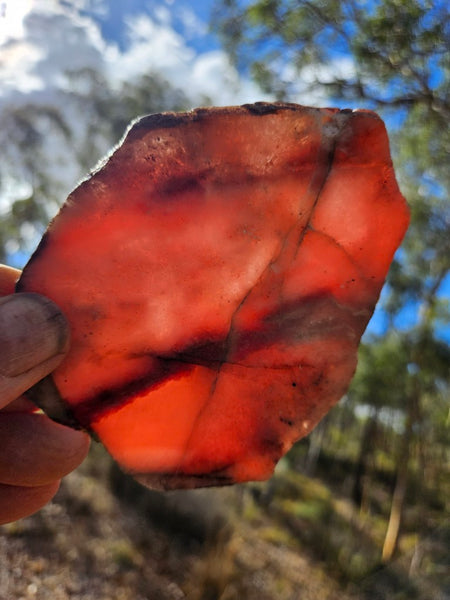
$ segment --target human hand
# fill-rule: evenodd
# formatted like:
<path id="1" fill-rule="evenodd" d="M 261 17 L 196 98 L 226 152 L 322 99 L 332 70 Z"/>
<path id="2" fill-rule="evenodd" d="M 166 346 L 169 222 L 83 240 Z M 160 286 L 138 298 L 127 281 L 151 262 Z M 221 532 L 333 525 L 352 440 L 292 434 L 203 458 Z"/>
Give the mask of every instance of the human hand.
<path id="1" fill-rule="evenodd" d="M 15 282 L 20 274 L 17 270 L 0 265 L 0 524 L 16 520 L 37 511 L 53 497 L 59 487 L 60 479 L 75 468 L 84 460 L 89 448 L 89 435 L 58 424 L 39 412 L 33 404 L 20 396 L 29 388 L 56 368 L 67 352 L 69 339 L 69 329 L 64 317 L 56 305 L 45 297 L 35 294 L 13 294 Z"/>

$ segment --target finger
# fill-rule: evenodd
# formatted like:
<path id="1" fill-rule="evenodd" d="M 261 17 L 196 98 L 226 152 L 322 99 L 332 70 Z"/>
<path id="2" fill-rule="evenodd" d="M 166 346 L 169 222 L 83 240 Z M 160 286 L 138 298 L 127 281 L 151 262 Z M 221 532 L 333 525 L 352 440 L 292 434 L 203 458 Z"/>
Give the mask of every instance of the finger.
<path id="1" fill-rule="evenodd" d="M 39 410 L 38 406 L 29 400 L 25 396 L 21 396 L 7 405 L 0 409 L 2 413 L 11 412 L 35 412 Z"/>
<path id="2" fill-rule="evenodd" d="M 50 501 L 56 493 L 59 487 L 59 480 L 46 485 L 34 487 L 23 487 L 0 484 L 0 524 L 11 522 L 32 514 L 37 511 Z"/>
<path id="3" fill-rule="evenodd" d="M 5 265 L 0 265 L 0 297 L 14 293 L 16 283 L 21 273 L 19 270 Z"/>
<path id="4" fill-rule="evenodd" d="M 0 265 L 0 297 L 14 293 L 16 283 L 20 276 L 21 272 L 20 270 L 4 265 Z M 38 407 L 24 397 L 20 397 L 4 407 L 2 410 L 14 412 L 20 411 L 23 412 L 32 412 L 37 410 Z"/>
<path id="5" fill-rule="evenodd" d="M 83 432 L 77 431 L 54 422 L 44 415 L 40 414 L 20 413 L 8 413 L 0 412 L 0 482 L 4 484 L 27 486 L 42 486 L 61 478 L 76 468 L 86 457 L 89 447 L 89 436 Z"/>
<path id="6" fill-rule="evenodd" d="M 51 300 L 37 294 L 21 293 L 0 298 L 0 407 L 14 400 L 34 384 L 56 368 L 63 358 L 68 348 L 69 330 L 67 322 L 61 311 Z"/>

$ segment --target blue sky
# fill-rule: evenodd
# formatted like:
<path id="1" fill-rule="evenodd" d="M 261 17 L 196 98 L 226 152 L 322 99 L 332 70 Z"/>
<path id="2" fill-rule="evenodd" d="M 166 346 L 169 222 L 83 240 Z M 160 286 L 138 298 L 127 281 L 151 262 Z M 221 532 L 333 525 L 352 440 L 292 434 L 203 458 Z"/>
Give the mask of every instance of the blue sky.
<path id="1" fill-rule="evenodd" d="M 208 31 L 208 24 L 214 0 L 202 0 L 193 2 L 185 0 L 160 1 L 154 0 L 129 0 L 125 2 L 109 2 L 107 6 L 100 2 L 87 2 L 86 13 L 92 15 L 99 25 L 105 39 L 117 42 L 122 50 L 126 50 L 127 41 L 124 29 L 124 21 L 131 16 L 146 13 L 156 19 L 165 20 L 170 23 L 174 30 L 179 34 L 199 53 L 219 49 L 220 45 L 216 37 Z M 95 5 L 103 5 L 104 9 L 96 10 Z"/>

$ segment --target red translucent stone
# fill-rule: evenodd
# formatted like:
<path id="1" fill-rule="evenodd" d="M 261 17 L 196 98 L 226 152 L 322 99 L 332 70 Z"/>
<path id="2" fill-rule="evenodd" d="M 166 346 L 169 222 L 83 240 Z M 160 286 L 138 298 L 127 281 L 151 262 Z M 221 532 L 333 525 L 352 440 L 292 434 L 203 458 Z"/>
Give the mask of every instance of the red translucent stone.
<path id="1" fill-rule="evenodd" d="M 258 104 L 239 107 L 198 109 L 189 113 L 151 115 L 136 122 L 109 159 L 71 194 L 23 272 L 16 291 L 42 293 L 61 306 L 71 324 L 72 342 L 68 357 L 52 375 L 56 390 L 52 404 L 67 407 L 77 423 L 97 435 L 122 467 L 153 487 L 195 487 L 269 478 L 278 459 L 300 438 L 304 436 L 344 394 L 354 373 L 359 340 L 373 311 L 395 250 L 399 246 L 408 224 L 408 209 L 396 183 L 384 124 L 374 112 L 307 108 L 294 104 Z M 51 417 L 62 409 L 49 406 L 44 404 Z"/>

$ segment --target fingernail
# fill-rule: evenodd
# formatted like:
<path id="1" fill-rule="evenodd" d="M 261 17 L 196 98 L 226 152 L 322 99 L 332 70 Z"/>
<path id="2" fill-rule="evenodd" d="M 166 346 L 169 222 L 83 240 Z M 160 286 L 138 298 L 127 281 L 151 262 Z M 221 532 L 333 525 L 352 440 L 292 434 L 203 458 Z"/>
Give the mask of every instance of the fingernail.
<path id="1" fill-rule="evenodd" d="M 26 372 L 41 363 L 65 351 L 67 347 L 69 335 L 69 329 L 66 319 L 58 307 L 49 299 L 38 294 L 30 293 L 18 293 L 0 299 L 0 373 L 7 377 L 15 377 Z"/>

